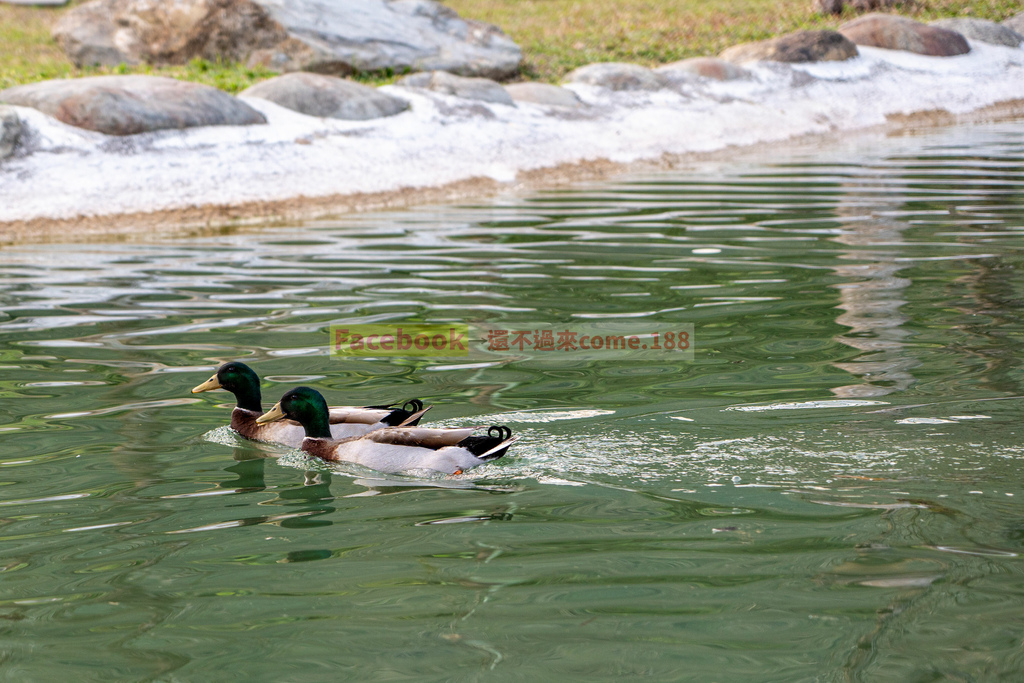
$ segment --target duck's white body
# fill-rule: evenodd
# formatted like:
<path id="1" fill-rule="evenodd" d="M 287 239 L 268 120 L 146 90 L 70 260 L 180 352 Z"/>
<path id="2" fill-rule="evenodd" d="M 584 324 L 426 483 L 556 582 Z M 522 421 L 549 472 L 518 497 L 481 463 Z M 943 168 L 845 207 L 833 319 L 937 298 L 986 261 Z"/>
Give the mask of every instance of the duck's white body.
<path id="1" fill-rule="evenodd" d="M 385 473 L 394 473 L 413 470 L 429 470 L 450 474 L 455 474 L 483 464 L 489 460 L 487 452 L 480 458 L 466 448 L 455 445 L 473 434 L 474 428 L 452 429 L 404 428 L 400 427 L 377 430 L 364 436 L 340 440 L 331 440 L 319 438 L 306 438 L 302 441 L 301 448 L 312 455 L 326 460 L 351 462 Z M 507 448 L 515 439 L 510 438 L 491 451 Z"/>

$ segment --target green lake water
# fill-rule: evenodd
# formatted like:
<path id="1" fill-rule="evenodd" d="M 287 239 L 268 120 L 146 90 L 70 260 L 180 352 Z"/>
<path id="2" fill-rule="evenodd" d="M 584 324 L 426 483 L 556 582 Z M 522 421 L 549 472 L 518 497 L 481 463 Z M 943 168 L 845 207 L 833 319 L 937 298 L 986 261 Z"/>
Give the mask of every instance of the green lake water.
<path id="1" fill-rule="evenodd" d="M 0 253 L 0 681 L 78 681 L 1018 681 L 1024 679 L 1024 488 L 1021 475 L 1024 395 L 1024 124 L 1015 122 L 889 138 L 868 134 L 831 145 L 805 144 L 672 172 L 458 206 L 362 215 L 309 225 L 146 242 L 6 247 Z M 374 404 L 416 397 L 434 405 L 429 422 L 444 425 L 505 423 L 522 437 L 505 458 L 455 477 L 387 477 L 352 466 L 322 466 L 293 451 L 243 442 L 227 431 L 229 393 L 189 394 L 218 363 L 243 359 L 264 377 L 264 408 L 295 383 L 315 386 L 334 404 Z M 694 325 L 695 359 L 618 354 L 599 359 L 537 354 L 503 358 L 327 358 L 329 325 L 340 322 L 477 322 L 509 326 L 603 322 Z"/>

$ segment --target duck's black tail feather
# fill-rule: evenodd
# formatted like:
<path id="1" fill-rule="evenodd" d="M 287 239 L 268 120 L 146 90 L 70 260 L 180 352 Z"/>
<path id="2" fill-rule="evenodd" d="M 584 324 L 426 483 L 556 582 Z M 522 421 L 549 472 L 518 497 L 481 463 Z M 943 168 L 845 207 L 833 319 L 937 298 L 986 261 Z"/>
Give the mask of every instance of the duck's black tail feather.
<path id="1" fill-rule="evenodd" d="M 404 403 L 401 408 L 393 409 L 389 415 L 381 421 L 388 426 L 416 426 L 422 414 L 409 422 L 409 418 L 423 410 L 423 402 L 417 399 L 412 399 Z"/>
<path id="2" fill-rule="evenodd" d="M 502 425 L 495 425 L 489 427 L 486 435 L 468 437 L 459 442 L 458 446 L 465 448 L 478 458 L 485 461 L 495 460 L 504 456 L 510 445 L 516 441 L 518 437 L 512 437 L 512 432 L 509 427 Z"/>

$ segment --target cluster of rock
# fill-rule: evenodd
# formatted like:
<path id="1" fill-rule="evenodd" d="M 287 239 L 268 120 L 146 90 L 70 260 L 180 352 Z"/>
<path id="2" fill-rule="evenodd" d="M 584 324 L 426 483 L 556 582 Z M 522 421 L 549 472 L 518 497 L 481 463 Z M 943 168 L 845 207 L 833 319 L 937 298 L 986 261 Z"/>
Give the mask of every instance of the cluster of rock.
<path id="1" fill-rule="evenodd" d="M 293 72 L 265 81 L 244 91 L 238 99 L 212 87 L 155 76 L 106 76 L 35 83 L 0 91 L 0 104 L 33 107 L 67 124 L 111 135 L 128 135 L 147 131 L 217 125 L 249 125 L 267 122 L 262 114 L 243 100 L 257 97 L 309 116 L 362 120 L 397 115 L 411 107 L 408 99 L 342 78 L 317 73 Z M 730 80 L 752 77 L 742 64 L 760 60 L 792 63 L 848 60 L 858 55 L 858 45 L 909 51 L 930 56 L 954 56 L 971 51 L 966 38 L 1000 45 L 1021 46 L 1024 37 L 1013 29 L 1024 22 L 1023 13 L 1001 25 L 973 19 L 944 19 L 928 25 L 890 14 L 869 14 L 840 26 L 837 31 L 800 31 L 769 40 L 738 45 L 725 50 L 718 58 L 704 57 L 689 59 L 652 69 L 633 64 L 599 63 L 582 67 L 567 75 L 566 82 L 600 87 L 614 91 L 653 91 L 703 79 Z M 398 81 L 398 86 L 509 107 L 523 101 L 563 109 L 577 109 L 586 106 L 573 90 L 542 83 L 519 83 L 503 86 L 492 79 L 460 75 L 437 69 L 412 74 Z M 19 135 L 19 123 L 11 110 L 0 107 L 0 158 L 10 154 Z M 422 6 L 433 12 L 430 0 L 393 0 L 386 4 Z M 142 0 L 98 0 L 102 2 L 138 2 Z M 236 0 L 209 0 L 223 5 Z M 190 0 L 165 4 L 172 8 Z M 490 116 L 490 111 L 477 105 L 480 112 Z M 358 0 L 369 3 L 382 0 Z"/>
<path id="2" fill-rule="evenodd" d="M 507 78 L 517 72 L 522 56 L 521 49 L 496 26 L 459 17 L 457 13 L 432 0 L 239 0 L 176 0 L 167 3 L 150 0 L 93 0 L 69 10 L 54 27 L 53 35 L 72 61 L 79 66 L 132 64 L 181 64 L 198 57 L 214 61 L 221 59 L 265 66 L 278 72 L 303 71 L 339 75 L 362 71 L 442 70 L 468 76 Z"/>
<path id="3" fill-rule="evenodd" d="M 787 62 L 843 60 L 858 56 L 857 45 L 907 51 L 930 56 L 955 56 L 971 52 L 966 38 L 982 42 L 1019 48 L 1024 41 L 1024 36 L 1014 29 L 1024 23 L 1024 12 L 1000 24 L 989 21 L 965 18 L 944 19 L 925 24 L 897 15 L 872 13 L 843 24 L 835 31 L 802 31 L 766 41 L 738 45 L 724 51 L 721 58 L 733 61 L 770 60 Z"/>

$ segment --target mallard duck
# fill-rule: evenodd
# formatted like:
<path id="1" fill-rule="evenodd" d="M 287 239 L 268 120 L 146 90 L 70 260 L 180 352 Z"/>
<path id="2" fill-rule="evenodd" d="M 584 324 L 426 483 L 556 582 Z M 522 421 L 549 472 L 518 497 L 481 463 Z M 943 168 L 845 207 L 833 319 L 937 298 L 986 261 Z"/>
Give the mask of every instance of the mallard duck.
<path id="1" fill-rule="evenodd" d="M 322 395 L 309 387 L 298 387 L 287 392 L 275 406 L 255 420 L 262 425 L 285 419 L 295 420 L 306 430 L 301 445 L 303 451 L 322 460 L 352 462 L 386 473 L 425 469 L 457 475 L 465 470 L 502 457 L 515 440 L 507 426 L 491 426 L 486 435 L 474 436 L 475 428 L 440 428 L 402 427 L 381 429 L 362 436 L 334 440 L 329 428 L 327 404 Z"/>
<path id="2" fill-rule="evenodd" d="M 222 364 L 210 379 L 192 389 L 192 393 L 199 393 L 216 389 L 225 389 L 235 395 L 237 403 L 232 412 L 230 427 L 242 436 L 254 440 L 277 443 L 296 448 L 301 444 L 304 436 L 303 428 L 298 423 L 289 421 L 266 424 L 257 423 L 257 418 L 263 414 L 259 376 L 249 367 L 240 361 Z M 333 407 L 328 410 L 331 436 L 337 439 L 360 436 L 385 427 L 415 425 L 427 410 L 418 399 L 407 402 L 400 408 L 388 406 L 348 407 Z"/>

